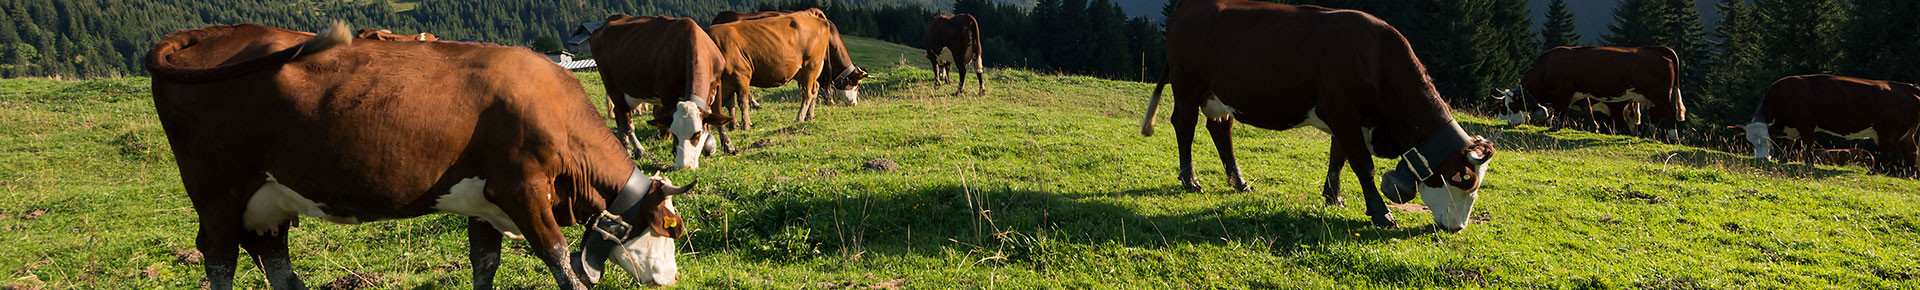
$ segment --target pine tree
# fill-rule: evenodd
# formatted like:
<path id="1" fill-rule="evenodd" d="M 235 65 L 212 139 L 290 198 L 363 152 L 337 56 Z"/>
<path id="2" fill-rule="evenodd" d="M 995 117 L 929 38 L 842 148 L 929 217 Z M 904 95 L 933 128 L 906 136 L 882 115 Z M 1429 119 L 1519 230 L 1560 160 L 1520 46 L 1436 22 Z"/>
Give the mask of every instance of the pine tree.
<path id="1" fill-rule="evenodd" d="M 1564 0 L 1553 0 L 1546 15 L 1547 19 L 1541 32 L 1542 40 L 1542 50 L 1560 46 L 1571 46 L 1580 44 L 1582 36 L 1577 31 L 1573 15 Z"/>
<path id="2" fill-rule="evenodd" d="M 1851 22 L 1847 25 L 1843 72 L 1852 76 L 1914 83 L 1920 81 L 1920 19 L 1913 17 L 1920 14 L 1920 1 L 1902 0 L 1855 0 L 1853 5 Z"/>
<path id="3" fill-rule="evenodd" d="M 1839 33 L 1844 19 L 1843 0 L 1755 0 L 1754 4 L 1761 19 L 1760 26 L 1762 38 L 1762 59 L 1770 61 L 1764 66 L 1772 69 L 1772 73 L 1777 76 L 1833 72 L 1839 55 Z"/>
<path id="4" fill-rule="evenodd" d="M 1745 0 L 1720 0 L 1715 6 L 1722 18 L 1712 33 L 1716 50 L 1711 56 L 1713 60 L 1704 78 L 1708 88 L 1705 94 L 1696 94 L 1688 101 L 1698 107 L 1709 108 L 1755 108 L 1764 92 L 1764 86 L 1778 76 L 1763 75 L 1760 46 L 1759 16 L 1752 4 Z M 1697 110 L 1703 124 L 1730 124 L 1746 122 L 1752 111 L 1740 109 L 1722 110 Z"/>

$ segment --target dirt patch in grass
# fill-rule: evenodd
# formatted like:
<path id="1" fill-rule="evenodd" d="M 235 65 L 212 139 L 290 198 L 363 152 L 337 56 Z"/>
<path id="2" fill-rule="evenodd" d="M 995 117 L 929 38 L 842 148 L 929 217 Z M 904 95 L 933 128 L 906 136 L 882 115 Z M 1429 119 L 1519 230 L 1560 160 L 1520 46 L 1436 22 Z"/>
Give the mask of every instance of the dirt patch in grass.
<path id="1" fill-rule="evenodd" d="M 381 283 L 382 274 L 371 272 L 354 272 L 356 273 L 341 277 L 323 286 L 319 289 L 350 290 L 365 289 L 374 287 Z"/>
<path id="2" fill-rule="evenodd" d="M 901 166 L 893 161 L 885 158 L 877 158 L 868 161 L 862 164 L 861 167 L 863 169 L 884 172 L 901 168 Z"/>
<path id="3" fill-rule="evenodd" d="M 175 261 L 185 264 L 199 264 L 202 260 L 203 254 L 195 248 L 183 248 L 175 250 L 173 254 L 175 258 Z"/>
<path id="4" fill-rule="evenodd" d="M 1427 206 L 1419 204 L 1413 203 L 1402 203 L 1398 204 L 1388 204 L 1388 207 L 1406 212 L 1419 213 L 1431 213 L 1431 210 Z"/>

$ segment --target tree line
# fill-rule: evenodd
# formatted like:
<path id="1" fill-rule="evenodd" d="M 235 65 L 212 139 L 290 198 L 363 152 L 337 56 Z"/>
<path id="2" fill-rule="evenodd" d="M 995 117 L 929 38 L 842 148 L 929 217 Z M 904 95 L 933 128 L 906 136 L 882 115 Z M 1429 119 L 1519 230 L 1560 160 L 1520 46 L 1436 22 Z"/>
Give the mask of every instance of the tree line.
<path id="1" fill-rule="evenodd" d="M 447 40 L 473 40 L 526 46 L 536 39 L 564 38 L 577 25 L 615 13 L 687 16 L 704 23 L 719 11 L 823 9 L 844 33 L 922 47 L 927 20 L 941 12 L 974 14 L 981 22 L 987 65 L 1134 80 L 1155 81 L 1165 66 L 1162 24 L 1125 14 L 1113 0 L 1034 0 L 1031 5 L 985 0 L 754 0 L 292 1 L 252 0 L 0 0 L 0 73 L 0 77 L 56 76 L 103 77 L 145 74 L 140 64 L 148 47 L 161 36 L 184 28 L 250 22 L 297 30 L 315 30 L 333 19 L 346 19 L 357 27 L 387 29 L 402 33 L 431 32 Z M 1682 87 L 1691 109 L 1690 129 L 1702 130 L 1744 122 L 1770 82 L 1786 75 L 1828 73 L 1905 82 L 1920 82 L 1920 18 L 1920 0 L 1720 0 L 1714 8 L 1724 18 L 1711 30 L 1705 28 L 1693 0 L 1620 0 L 1608 30 L 1599 43 L 1581 43 L 1564 0 L 1548 4 L 1544 28 L 1534 31 L 1526 0 L 1284 0 L 1276 2 L 1361 10 L 1382 18 L 1402 32 L 1428 69 L 1436 86 L 1457 107 L 1472 109 L 1490 103 L 1484 96 L 1493 89 L 1514 87 L 1540 51 L 1559 45 L 1670 46 L 1681 54 Z M 1179 0 L 1168 0 L 1164 14 Z"/>
<path id="2" fill-rule="evenodd" d="M 749 9 L 760 0 L 526 0 L 502 1 L 442 0 L 390 1 L 340 0 L 308 1 L 242 0 L 0 0 L 0 53 L 0 78 L 61 76 L 86 78 L 146 75 L 141 63 L 149 47 L 163 36 L 179 30 L 215 25 L 254 23 L 301 31 L 315 31 L 336 19 L 349 21 L 355 28 L 386 29 L 402 33 L 430 32 L 445 40 L 471 40 L 523 46 L 540 37 L 563 37 L 581 23 L 600 20 L 613 13 L 689 16 L 704 23 L 720 11 Z"/>

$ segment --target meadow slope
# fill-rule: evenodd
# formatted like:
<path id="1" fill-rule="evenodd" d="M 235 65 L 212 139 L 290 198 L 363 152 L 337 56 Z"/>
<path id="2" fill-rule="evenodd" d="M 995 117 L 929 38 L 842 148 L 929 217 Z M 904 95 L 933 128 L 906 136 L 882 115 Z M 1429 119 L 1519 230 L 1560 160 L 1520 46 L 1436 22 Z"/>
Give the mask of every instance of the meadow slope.
<path id="1" fill-rule="evenodd" d="M 859 63 L 873 71 L 859 107 L 821 106 L 816 122 L 792 124 L 797 96 L 791 87 L 760 91 L 767 109 L 756 111 L 756 130 L 733 133 L 742 154 L 711 157 L 698 171 L 665 173 L 680 182 L 699 180 L 700 188 L 676 202 L 693 229 L 681 243 L 682 285 L 694 288 L 1119 288 L 1142 289 L 1211 288 L 1541 287 L 1546 288 L 1920 288 L 1919 182 L 1865 174 L 1863 168 L 1758 163 L 1734 154 L 1628 138 L 1530 127 L 1500 128 L 1491 120 L 1461 115 L 1469 132 L 1497 138 L 1500 146 L 1474 215 L 1481 220 L 1459 234 L 1436 233 L 1429 214 L 1396 212 L 1401 228 L 1370 228 L 1352 174 L 1343 172 L 1345 207 L 1322 206 L 1319 194 L 1329 136 L 1314 130 L 1273 131 L 1242 126 L 1233 135 L 1253 192 L 1229 191 L 1211 143 L 1198 137 L 1196 165 L 1206 192 L 1186 193 L 1177 186 L 1176 148 L 1169 127 L 1153 137 L 1139 137 L 1137 126 L 1152 84 L 1006 70 L 988 72 L 990 94 L 950 96 L 953 86 L 934 88 L 917 49 L 851 38 Z M 202 271 L 192 250 L 196 222 L 151 104 L 146 78 L 76 80 L 0 79 L 0 225 L 0 285 L 52 288 L 198 288 Z M 357 273 L 378 277 L 378 288 L 469 288 L 463 217 L 439 213 L 415 219 L 340 226 L 309 218 L 291 235 L 296 267 L 314 287 Z M 498 282 L 504 288 L 547 288 L 552 281 L 522 241 L 509 241 Z M 244 257 L 238 280 L 246 288 L 265 287 L 261 272 Z M 877 158 L 893 160 L 902 167 L 887 172 L 861 169 L 862 163 Z M 601 99 L 598 74 L 580 73 L 593 98 Z M 612 273 L 600 289 L 622 289 L 630 277 Z M 663 151 L 658 159 L 637 161 L 643 168 L 658 169 L 668 162 Z"/>

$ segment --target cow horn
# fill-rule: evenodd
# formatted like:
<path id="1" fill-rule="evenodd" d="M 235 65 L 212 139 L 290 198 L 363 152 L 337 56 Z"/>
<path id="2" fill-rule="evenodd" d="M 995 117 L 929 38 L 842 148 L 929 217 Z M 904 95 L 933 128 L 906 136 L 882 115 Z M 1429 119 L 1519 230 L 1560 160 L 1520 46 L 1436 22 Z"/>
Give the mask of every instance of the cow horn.
<path id="1" fill-rule="evenodd" d="M 1482 151 L 1478 150 L 1469 150 L 1467 155 L 1469 163 L 1476 166 L 1485 164 L 1490 160 L 1490 156 L 1485 155 Z"/>
<path id="2" fill-rule="evenodd" d="M 683 186 L 678 186 L 664 185 L 661 187 L 662 193 L 671 196 L 676 195 L 680 195 L 684 194 L 688 192 L 697 184 L 697 180 L 689 183 Z"/>

